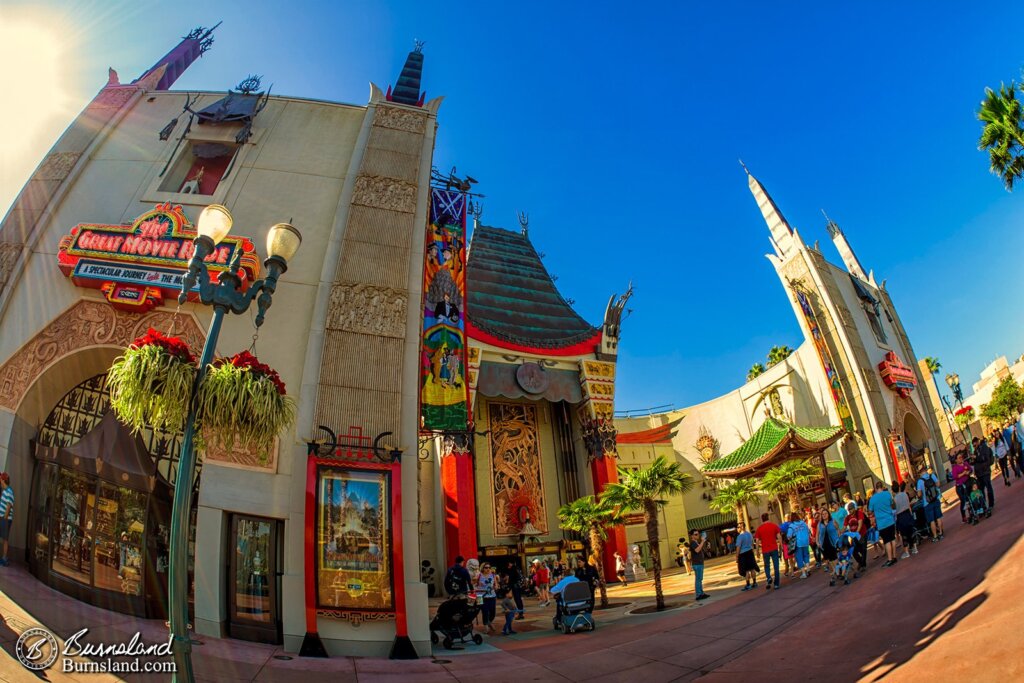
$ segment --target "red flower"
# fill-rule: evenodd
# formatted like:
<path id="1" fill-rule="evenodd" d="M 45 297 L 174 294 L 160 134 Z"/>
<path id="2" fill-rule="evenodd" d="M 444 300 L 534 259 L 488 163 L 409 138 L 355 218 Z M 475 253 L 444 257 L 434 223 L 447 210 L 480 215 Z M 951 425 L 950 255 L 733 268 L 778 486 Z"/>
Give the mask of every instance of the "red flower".
<path id="1" fill-rule="evenodd" d="M 183 362 L 191 364 L 196 362 L 188 346 L 181 338 L 177 337 L 167 336 L 152 328 L 148 328 L 146 334 L 136 339 L 130 344 L 130 348 L 140 349 L 146 346 L 158 346 L 164 349 L 165 352 Z"/>
<path id="2" fill-rule="evenodd" d="M 966 406 L 954 412 L 954 416 L 965 415 L 973 412 L 973 406 Z"/>
<path id="3" fill-rule="evenodd" d="M 259 377 L 264 377 L 268 379 L 273 383 L 279 394 L 286 395 L 286 390 L 285 385 L 281 380 L 279 374 L 271 367 L 261 362 L 252 354 L 247 349 L 226 359 L 218 359 L 214 364 L 219 366 L 225 363 L 229 363 L 235 367 L 242 369 L 247 369 Z"/>

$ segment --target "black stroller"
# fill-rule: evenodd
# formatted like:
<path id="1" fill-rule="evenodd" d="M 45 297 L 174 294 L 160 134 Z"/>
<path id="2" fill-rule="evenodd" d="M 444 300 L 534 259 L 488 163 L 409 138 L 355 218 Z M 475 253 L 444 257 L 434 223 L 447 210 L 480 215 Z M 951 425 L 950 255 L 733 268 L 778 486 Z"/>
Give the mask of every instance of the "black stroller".
<path id="1" fill-rule="evenodd" d="M 592 614 L 594 607 L 594 599 L 588 583 L 580 581 L 566 585 L 561 592 L 555 595 L 556 603 L 556 613 L 553 619 L 553 625 L 556 630 L 561 629 L 566 635 L 585 628 L 592 631 L 596 629 L 596 623 Z"/>
<path id="2" fill-rule="evenodd" d="M 430 624 L 431 642 L 436 645 L 439 641 L 438 631 L 442 634 L 443 639 L 442 644 L 447 649 L 451 649 L 456 640 L 461 643 L 466 643 L 469 637 L 477 645 L 483 643 L 482 635 L 474 633 L 474 622 L 480 610 L 478 606 L 463 595 L 450 598 L 439 605 L 436 613 Z"/>

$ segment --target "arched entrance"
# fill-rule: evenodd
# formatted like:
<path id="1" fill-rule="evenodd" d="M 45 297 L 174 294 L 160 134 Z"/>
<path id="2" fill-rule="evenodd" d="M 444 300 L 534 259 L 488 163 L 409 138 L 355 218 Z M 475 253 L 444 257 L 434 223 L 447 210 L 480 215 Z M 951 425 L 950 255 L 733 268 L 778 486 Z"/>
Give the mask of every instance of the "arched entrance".
<path id="1" fill-rule="evenodd" d="M 931 463 L 931 457 L 928 433 L 920 419 L 912 413 L 908 413 L 904 419 L 903 437 L 911 470 L 911 476 L 915 478 L 926 470 Z"/>
<path id="2" fill-rule="evenodd" d="M 929 466 L 933 465 L 930 442 L 931 437 L 924 420 L 914 403 L 908 398 L 898 397 L 896 401 L 893 428 L 889 436 L 890 457 L 895 466 L 894 471 L 894 480 L 912 481 Z"/>
<path id="3" fill-rule="evenodd" d="M 77 384 L 60 399 L 47 416 L 31 446 L 34 463 L 29 503 L 27 549 L 29 570 L 44 583 L 67 594 L 103 608 L 153 618 L 165 618 L 170 512 L 181 435 L 145 429 L 136 436 L 116 420 L 110 409 L 105 372 Z M 191 529 L 194 535 L 195 513 L 193 509 Z M 198 477 L 190 485 L 198 486 Z"/>

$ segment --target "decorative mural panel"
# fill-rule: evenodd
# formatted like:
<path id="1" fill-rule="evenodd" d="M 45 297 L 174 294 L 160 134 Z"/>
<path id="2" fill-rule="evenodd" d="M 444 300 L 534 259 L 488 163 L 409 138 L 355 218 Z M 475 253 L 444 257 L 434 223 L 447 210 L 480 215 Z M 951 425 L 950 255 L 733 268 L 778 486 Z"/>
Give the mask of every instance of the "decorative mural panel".
<path id="1" fill-rule="evenodd" d="M 489 403 L 490 448 L 493 482 L 494 520 L 495 536 L 517 536 L 530 524 L 535 531 L 534 535 L 546 534 L 548 530 L 538 429 L 537 406 L 530 404 Z"/>
<path id="2" fill-rule="evenodd" d="M 434 188 L 431 192 L 430 221 L 427 229 L 424 276 L 423 329 L 420 381 L 421 428 L 425 430 L 465 430 L 468 422 L 468 387 L 465 377 L 467 358 L 464 316 L 466 306 L 465 249 L 467 197 L 462 193 Z"/>
<path id="3" fill-rule="evenodd" d="M 806 293 L 799 288 L 794 289 L 799 305 L 811 334 L 811 337 L 829 383 L 833 399 L 843 427 L 848 431 L 853 431 L 854 427 L 852 416 L 842 388 L 841 383 L 821 328 Z"/>

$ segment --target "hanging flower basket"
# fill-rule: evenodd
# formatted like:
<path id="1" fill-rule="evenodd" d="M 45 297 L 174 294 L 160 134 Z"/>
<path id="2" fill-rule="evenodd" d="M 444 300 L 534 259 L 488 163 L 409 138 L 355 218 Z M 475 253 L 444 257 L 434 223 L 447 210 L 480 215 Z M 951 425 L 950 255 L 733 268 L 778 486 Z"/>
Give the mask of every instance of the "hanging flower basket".
<path id="1" fill-rule="evenodd" d="M 261 456 L 266 456 L 272 448 L 275 437 L 294 422 L 296 411 L 295 401 L 286 394 L 286 389 L 277 372 L 246 350 L 231 357 L 215 361 L 210 367 L 200 386 L 198 397 L 198 417 L 207 444 L 230 450 L 239 447 L 257 452 Z"/>
<path id="2" fill-rule="evenodd" d="M 164 335 L 150 327 L 146 334 L 133 341 L 121 356 L 116 359 L 108 372 L 107 385 L 110 395 L 110 405 L 119 420 L 136 432 L 146 427 L 172 432 L 183 430 L 188 412 L 188 400 L 197 372 L 196 361 L 187 344 L 178 337 Z"/>

